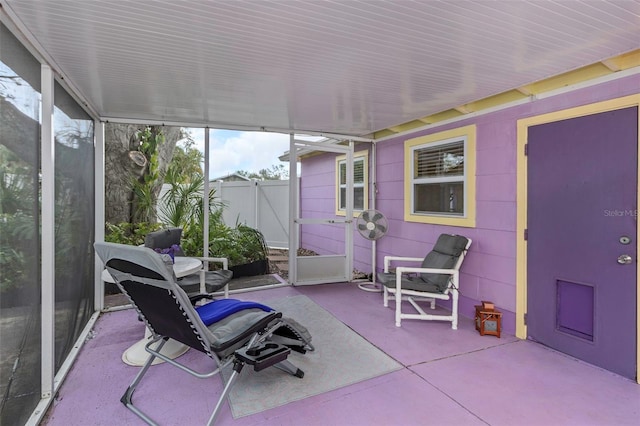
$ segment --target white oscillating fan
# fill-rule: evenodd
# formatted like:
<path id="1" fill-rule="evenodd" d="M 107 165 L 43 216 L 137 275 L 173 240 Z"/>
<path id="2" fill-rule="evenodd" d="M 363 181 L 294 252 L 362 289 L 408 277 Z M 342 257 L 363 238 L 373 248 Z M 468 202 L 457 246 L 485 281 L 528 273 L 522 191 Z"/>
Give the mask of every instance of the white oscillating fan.
<path id="1" fill-rule="evenodd" d="M 384 214 L 377 210 L 363 210 L 356 220 L 356 227 L 359 233 L 366 239 L 372 241 L 372 282 L 370 283 L 359 284 L 359 288 L 366 291 L 379 292 L 383 289 L 375 285 L 376 263 L 376 257 L 375 242 L 386 234 L 388 227 L 388 222 Z"/>
<path id="2" fill-rule="evenodd" d="M 388 227 L 388 223 L 386 217 L 380 212 L 376 210 L 365 210 L 358 216 L 356 224 L 358 230 L 363 237 L 369 240 L 377 240 L 386 234 Z"/>

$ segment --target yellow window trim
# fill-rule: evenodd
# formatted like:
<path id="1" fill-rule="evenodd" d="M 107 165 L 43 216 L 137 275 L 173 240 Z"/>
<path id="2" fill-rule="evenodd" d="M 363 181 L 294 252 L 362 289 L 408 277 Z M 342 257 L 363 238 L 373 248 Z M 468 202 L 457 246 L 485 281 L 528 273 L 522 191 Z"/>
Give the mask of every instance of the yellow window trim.
<path id="1" fill-rule="evenodd" d="M 476 125 L 471 125 L 406 140 L 404 147 L 404 185 L 405 189 L 404 200 L 404 221 L 413 222 L 464 227 L 476 227 Z M 412 153 L 412 147 L 460 137 L 466 137 L 465 161 L 465 217 L 451 217 L 445 216 L 416 214 L 412 213 L 412 166 L 413 162 Z"/>
<path id="2" fill-rule="evenodd" d="M 368 210 L 368 200 L 369 180 L 368 176 L 369 162 L 369 150 L 361 150 L 363 151 L 354 152 L 353 156 L 354 162 L 358 159 L 363 158 L 364 160 L 364 169 L 363 167 L 364 179 L 364 197 L 363 210 Z M 346 216 L 345 210 L 339 209 L 340 193 L 340 184 L 339 163 L 346 160 L 346 155 L 340 155 L 335 158 L 335 214 L 338 216 Z M 358 210 L 354 209 L 353 217 L 357 217 L 362 210 Z"/>

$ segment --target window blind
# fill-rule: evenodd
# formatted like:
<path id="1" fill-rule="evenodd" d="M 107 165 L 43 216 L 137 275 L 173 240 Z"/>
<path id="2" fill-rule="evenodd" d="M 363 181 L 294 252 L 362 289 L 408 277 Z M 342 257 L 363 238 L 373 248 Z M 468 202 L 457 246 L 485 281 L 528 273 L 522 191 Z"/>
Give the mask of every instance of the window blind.
<path id="1" fill-rule="evenodd" d="M 455 142 L 416 150 L 414 158 L 415 163 L 414 172 L 414 177 L 419 178 L 449 176 L 464 176 L 464 141 Z"/>

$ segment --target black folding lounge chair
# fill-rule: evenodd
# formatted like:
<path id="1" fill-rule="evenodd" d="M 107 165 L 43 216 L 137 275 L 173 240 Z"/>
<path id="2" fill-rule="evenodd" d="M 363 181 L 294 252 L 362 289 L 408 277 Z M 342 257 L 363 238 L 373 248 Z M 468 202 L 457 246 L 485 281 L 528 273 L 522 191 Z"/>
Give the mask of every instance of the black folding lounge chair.
<path id="1" fill-rule="evenodd" d="M 203 293 L 212 293 L 224 288 L 225 297 L 228 297 L 228 285 L 233 277 L 233 272 L 228 269 L 228 259 L 220 257 L 196 257 L 200 260 L 204 262 L 204 267 L 198 272 L 178 279 L 178 284 L 187 294 L 191 295 Z M 149 233 L 145 237 L 145 246 L 155 250 L 155 251 L 172 250 L 175 256 L 185 256 L 180 246 L 182 232 L 182 228 L 167 228 Z M 211 271 L 208 270 L 208 263 L 217 263 L 222 264 L 222 269 Z"/>
<path id="2" fill-rule="evenodd" d="M 122 397 L 121 402 L 147 423 L 156 424 L 150 417 L 133 404 L 132 398 L 136 388 L 156 357 L 199 378 L 207 378 L 219 373 L 225 367 L 233 363 L 232 374 L 226 383 L 208 423 L 213 424 L 222 404 L 245 365 L 249 364 L 257 371 L 273 366 L 302 379 L 304 373 L 286 360 L 292 349 L 302 353 L 313 348 L 310 342 L 311 337 L 305 328 L 293 320 L 282 318 L 282 314 L 260 304 L 230 299 L 222 299 L 196 307 L 181 287 L 177 285 L 170 258 L 145 247 L 139 247 L 110 243 L 95 243 L 95 249 L 122 292 L 128 297 L 154 336 L 145 347 L 150 356 Z M 159 353 L 169 337 L 205 354 L 216 362 L 213 372 L 200 373 Z M 152 348 L 159 341 L 157 348 Z"/>

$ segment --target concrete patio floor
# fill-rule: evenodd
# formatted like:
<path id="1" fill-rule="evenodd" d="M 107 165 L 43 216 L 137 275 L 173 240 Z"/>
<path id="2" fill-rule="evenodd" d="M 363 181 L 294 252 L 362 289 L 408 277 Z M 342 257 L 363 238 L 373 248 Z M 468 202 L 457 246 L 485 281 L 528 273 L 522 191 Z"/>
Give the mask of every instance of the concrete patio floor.
<path id="1" fill-rule="evenodd" d="M 373 344 L 402 364 L 404 368 L 382 376 L 235 420 L 226 402 L 215 424 L 236 426 L 257 425 L 607 425 L 637 425 L 640 418 L 640 386 L 632 381 L 534 343 L 503 334 L 501 338 L 478 335 L 471 319 L 462 317 L 458 331 L 451 330 L 449 323 L 404 320 L 401 329 L 394 326 L 392 309 L 383 307 L 381 294 L 361 291 L 355 284 L 330 284 L 306 287 L 283 287 L 238 294 L 234 298 L 259 301 L 301 294 L 306 295 Z M 94 337 L 86 344 L 45 419 L 44 425 L 137 425 L 143 423 L 118 400 L 139 369 L 124 364 L 120 358 L 123 351 L 143 335 L 144 327 L 132 310 L 104 313 L 96 324 Z M 221 378 L 215 376 L 207 380 L 196 379 L 166 364 L 161 364 L 152 368 L 136 395 L 136 401 L 163 425 L 194 425 L 205 424 L 222 388 Z M 197 351 L 192 350 L 183 355 L 184 361 L 213 363 Z"/>

